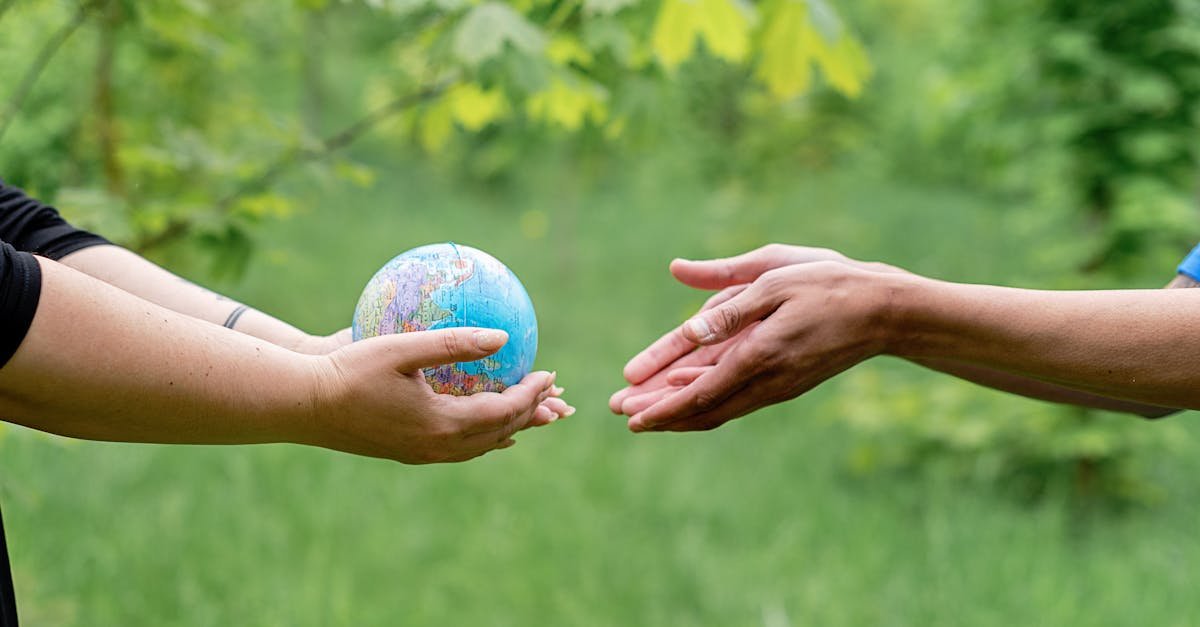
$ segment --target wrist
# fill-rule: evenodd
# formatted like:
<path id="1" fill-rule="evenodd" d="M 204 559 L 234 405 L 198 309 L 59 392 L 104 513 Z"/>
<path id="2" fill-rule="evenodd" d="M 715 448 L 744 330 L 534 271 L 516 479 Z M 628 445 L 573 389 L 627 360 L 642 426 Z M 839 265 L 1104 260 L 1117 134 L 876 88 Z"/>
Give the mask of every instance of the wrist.
<path id="1" fill-rule="evenodd" d="M 307 355 L 319 355 L 324 354 L 328 351 L 323 350 L 323 338 L 300 332 L 283 344 L 284 347 L 294 352 Z"/>
<path id="2" fill-rule="evenodd" d="M 275 410 L 268 413 L 273 441 L 300 444 L 314 444 L 320 440 L 320 421 L 329 406 L 332 393 L 329 373 L 331 366 L 327 357 L 295 354 L 289 361 L 289 367 L 276 379 L 279 393 L 275 404 Z"/>
<path id="3" fill-rule="evenodd" d="M 944 296 L 945 283 L 917 275 L 905 273 L 877 274 L 879 311 L 877 317 L 881 338 L 881 354 L 903 357 L 920 356 L 925 351 L 931 319 L 936 318 L 937 302 Z"/>

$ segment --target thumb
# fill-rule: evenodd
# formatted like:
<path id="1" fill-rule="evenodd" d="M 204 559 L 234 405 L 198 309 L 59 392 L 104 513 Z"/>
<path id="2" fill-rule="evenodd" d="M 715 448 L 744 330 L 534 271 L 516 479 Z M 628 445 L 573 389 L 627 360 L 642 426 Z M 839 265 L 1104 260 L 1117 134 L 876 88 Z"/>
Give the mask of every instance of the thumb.
<path id="1" fill-rule="evenodd" d="M 685 338 L 693 343 L 703 345 L 717 344 L 737 334 L 742 330 L 765 317 L 777 308 L 779 302 L 777 297 L 773 297 L 760 281 L 726 301 L 697 314 L 682 325 L 682 331 Z"/>
<path id="2" fill-rule="evenodd" d="M 495 353 L 508 341 L 508 334 L 501 330 L 464 327 L 403 333 L 390 336 L 395 344 L 394 352 L 396 356 L 395 365 L 396 369 L 403 372 L 410 372 L 423 368 L 458 362 L 474 361 Z"/>

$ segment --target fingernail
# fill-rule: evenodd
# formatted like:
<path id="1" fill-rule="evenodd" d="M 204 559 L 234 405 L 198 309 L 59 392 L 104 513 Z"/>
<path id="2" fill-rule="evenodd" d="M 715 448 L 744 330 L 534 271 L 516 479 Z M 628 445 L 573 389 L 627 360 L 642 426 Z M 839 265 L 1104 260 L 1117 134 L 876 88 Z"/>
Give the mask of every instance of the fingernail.
<path id="1" fill-rule="evenodd" d="M 574 406 L 568 406 L 566 410 L 562 415 L 563 418 L 571 416 L 575 414 L 577 410 Z"/>
<path id="2" fill-rule="evenodd" d="M 702 342 L 708 341 L 714 337 L 714 333 L 712 332 L 711 328 L 705 319 L 701 317 L 697 317 L 687 322 L 687 327 L 698 340 Z"/>
<path id="3" fill-rule="evenodd" d="M 508 336 L 506 332 L 499 330 L 486 329 L 474 332 L 473 338 L 476 345 L 479 349 L 487 351 L 494 351 L 500 348 L 507 342 Z"/>
<path id="4" fill-rule="evenodd" d="M 553 394 L 557 396 L 561 395 L 565 392 L 565 388 L 555 385 L 552 389 Z"/>

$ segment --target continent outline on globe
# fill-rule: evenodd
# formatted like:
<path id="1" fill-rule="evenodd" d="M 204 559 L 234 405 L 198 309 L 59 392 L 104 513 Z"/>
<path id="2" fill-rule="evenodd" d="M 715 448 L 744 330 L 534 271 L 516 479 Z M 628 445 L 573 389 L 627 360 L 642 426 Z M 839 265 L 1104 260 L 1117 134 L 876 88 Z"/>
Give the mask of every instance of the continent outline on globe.
<path id="1" fill-rule="evenodd" d="M 447 242 L 416 247 L 398 254 L 380 268 L 365 286 L 356 306 L 352 323 L 352 336 L 355 341 L 379 335 L 465 326 L 503 329 L 509 334 L 509 341 L 496 353 L 479 361 L 451 364 L 424 370 L 426 379 L 436 392 L 460 395 L 482 392 L 498 392 L 517 382 L 531 371 L 537 348 L 537 322 L 534 307 L 522 283 L 507 266 L 486 252 L 469 246 Z"/>

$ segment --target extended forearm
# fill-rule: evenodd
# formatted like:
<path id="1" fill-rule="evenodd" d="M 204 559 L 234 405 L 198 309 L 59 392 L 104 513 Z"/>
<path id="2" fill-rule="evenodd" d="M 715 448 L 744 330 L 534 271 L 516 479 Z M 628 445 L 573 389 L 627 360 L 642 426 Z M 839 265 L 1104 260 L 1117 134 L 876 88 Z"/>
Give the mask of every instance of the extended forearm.
<path id="1" fill-rule="evenodd" d="M 911 361 L 925 367 L 994 389 L 1040 400 L 1110 411 L 1135 414 L 1147 418 L 1159 418 L 1179 410 L 1108 397 L 1013 373 L 980 366 L 975 364 L 935 358 L 912 358 Z"/>
<path id="2" fill-rule="evenodd" d="M 910 361 L 931 369 L 995 389 L 1045 401 L 1068 404 L 1097 409 L 1135 414 L 1148 418 L 1158 418 L 1177 412 L 1177 409 L 1163 407 L 1108 397 L 1013 373 L 988 368 L 975 364 L 935 358 L 915 358 Z M 1186 275 L 1180 274 L 1166 286 L 1167 289 L 1194 288 L 1200 284 Z"/>
<path id="3" fill-rule="evenodd" d="M 287 348 L 297 349 L 309 339 L 309 335 L 289 324 L 181 278 L 126 249 L 116 246 L 92 246 L 62 258 L 63 264 L 151 302 L 176 312 L 227 327 Z"/>
<path id="4" fill-rule="evenodd" d="M 37 313 L 20 349 L 0 371 L 0 415 L 7 420 L 54 433 L 90 439 L 182 443 L 241 443 L 286 441 L 305 418 L 311 398 L 311 359 L 260 340 L 167 310 L 56 263 L 42 259 L 43 285 Z"/>
<path id="5" fill-rule="evenodd" d="M 1156 290 L 1056 292 L 946 283 L 915 277 L 894 277 L 891 290 L 896 330 L 888 351 L 907 358 L 951 360 L 1026 376 L 1101 396 L 1167 407 L 1200 408 L 1200 368 L 1193 359 L 1200 352 L 1200 335 L 1187 332 L 1200 326 L 1200 290 Z"/>

